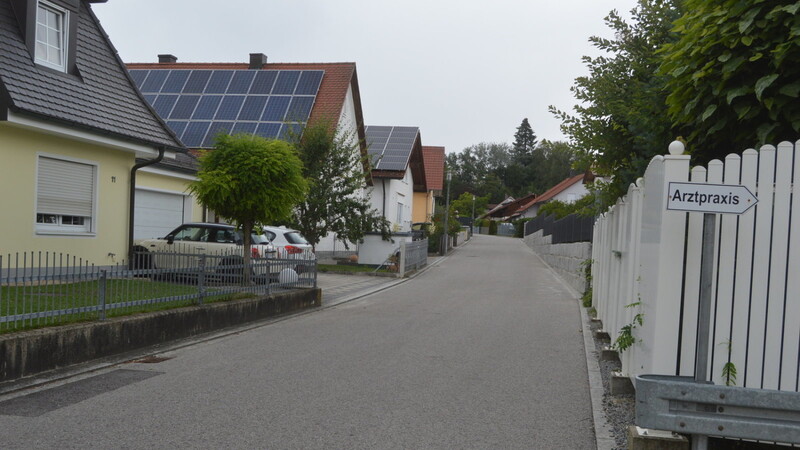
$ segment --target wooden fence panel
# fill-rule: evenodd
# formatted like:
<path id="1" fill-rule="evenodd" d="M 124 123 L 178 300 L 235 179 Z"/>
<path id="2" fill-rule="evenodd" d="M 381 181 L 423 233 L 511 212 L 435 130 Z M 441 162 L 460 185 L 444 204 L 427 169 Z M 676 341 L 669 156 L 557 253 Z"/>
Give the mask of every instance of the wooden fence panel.
<path id="1" fill-rule="evenodd" d="M 746 387 L 763 388 L 763 361 L 765 336 L 767 300 L 769 280 L 769 270 L 771 230 L 773 207 L 773 191 L 775 164 L 775 148 L 770 146 L 764 146 L 759 153 L 758 177 L 756 197 L 760 200 L 756 206 L 756 220 L 754 232 L 755 237 L 753 253 L 753 268 L 750 287 L 750 321 L 748 325 L 748 344 L 747 359 L 742 384 Z"/>
<path id="2" fill-rule="evenodd" d="M 780 390 L 800 391 L 798 384 L 798 369 L 800 349 L 800 276 L 798 276 L 797 269 L 800 265 L 800 230 L 792 230 L 792 226 L 797 227 L 800 223 L 800 192 L 791 194 L 791 212 L 789 232 L 789 236 L 787 236 L 788 248 L 786 272 L 788 276 L 785 294 L 785 308 L 783 324 L 784 336 L 781 345 L 781 359 Z M 793 173 L 794 175 L 793 186 L 799 186 L 800 180 L 800 140 L 795 144 L 794 153 Z"/>

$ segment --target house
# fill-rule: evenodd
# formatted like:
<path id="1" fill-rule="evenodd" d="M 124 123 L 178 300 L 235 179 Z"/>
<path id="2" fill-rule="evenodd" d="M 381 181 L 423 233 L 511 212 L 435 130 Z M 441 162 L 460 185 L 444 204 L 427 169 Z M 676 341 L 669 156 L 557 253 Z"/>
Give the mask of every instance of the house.
<path id="1" fill-rule="evenodd" d="M 367 155 L 359 89 L 355 63 L 269 63 L 265 54 L 252 52 L 247 63 L 179 63 L 176 56 L 167 54 L 158 55 L 158 63 L 128 63 L 129 72 L 146 98 L 186 146 L 194 151 L 213 148 L 213 137 L 220 132 L 237 133 L 251 133 L 268 138 L 285 139 L 296 133 L 308 122 L 327 121 L 352 137 L 363 155 Z M 317 251 L 335 250 L 344 245 L 333 236 L 329 236 L 317 245 Z"/>
<path id="2" fill-rule="evenodd" d="M 511 197 L 506 198 L 504 201 L 497 205 L 482 216 L 482 218 L 488 218 L 492 220 L 506 221 L 518 218 L 520 209 L 523 205 L 532 204 L 537 197 L 537 195 L 532 193 L 518 199 L 514 199 Z"/>
<path id="3" fill-rule="evenodd" d="M 12 0 L 0 2 L 0 190 L 4 192 L 3 218 L 0 224 L 0 254 L 41 251 L 75 255 L 85 263 L 108 265 L 123 262 L 131 243 L 135 218 L 133 194 L 138 173 L 141 183 L 157 183 L 139 172 L 152 163 L 172 160 L 185 149 L 173 132 L 158 116 L 139 92 L 91 8 L 92 0 Z"/>
<path id="4" fill-rule="evenodd" d="M 426 222 L 431 223 L 435 212 L 435 198 L 442 196 L 444 185 L 444 173 L 445 151 L 445 147 L 429 146 L 422 146 L 422 154 L 426 186 L 426 192 L 414 192 L 414 198 L 412 212 L 412 222 L 417 223 Z"/>
<path id="5" fill-rule="evenodd" d="M 525 202 L 520 205 L 512 217 L 513 219 L 528 218 L 532 218 L 538 215 L 539 208 L 544 204 L 552 200 L 558 200 L 567 203 L 573 203 L 590 192 L 584 185 L 594 182 L 596 176 L 588 170 L 586 173 L 573 176 L 562 181 L 540 195 Z"/>
<path id="6" fill-rule="evenodd" d="M 422 154 L 421 135 L 418 127 L 389 126 L 369 126 L 365 129 L 369 155 L 371 159 L 373 186 L 367 190 L 372 202 L 372 207 L 389 222 L 394 242 L 381 241 L 380 236 L 376 234 L 368 234 L 359 248 L 359 262 L 363 264 L 381 264 L 397 248 L 399 240 L 411 240 L 411 228 L 413 213 L 414 193 L 427 193 L 424 163 Z"/>

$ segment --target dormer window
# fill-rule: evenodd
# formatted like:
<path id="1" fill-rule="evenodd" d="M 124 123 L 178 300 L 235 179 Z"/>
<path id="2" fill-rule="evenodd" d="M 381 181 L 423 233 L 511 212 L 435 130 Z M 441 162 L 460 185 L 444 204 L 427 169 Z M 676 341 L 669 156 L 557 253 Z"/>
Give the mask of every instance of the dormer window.
<path id="1" fill-rule="evenodd" d="M 67 52 L 67 34 L 69 17 L 68 12 L 49 3 L 39 0 L 37 8 L 35 58 L 36 63 L 59 71 L 66 72 L 67 68 L 66 58 Z"/>

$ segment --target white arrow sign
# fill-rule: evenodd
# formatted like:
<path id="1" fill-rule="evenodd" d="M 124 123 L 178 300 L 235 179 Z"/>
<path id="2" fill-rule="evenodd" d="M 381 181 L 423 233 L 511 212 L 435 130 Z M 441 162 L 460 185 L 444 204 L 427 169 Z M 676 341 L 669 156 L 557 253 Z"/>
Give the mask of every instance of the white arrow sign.
<path id="1" fill-rule="evenodd" d="M 694 212 L 730 214 L 742 214 L 759 201 L 745 185 L 728 185 L 697 183 L 689 183 L 669 182 L 667 209 Z"/>

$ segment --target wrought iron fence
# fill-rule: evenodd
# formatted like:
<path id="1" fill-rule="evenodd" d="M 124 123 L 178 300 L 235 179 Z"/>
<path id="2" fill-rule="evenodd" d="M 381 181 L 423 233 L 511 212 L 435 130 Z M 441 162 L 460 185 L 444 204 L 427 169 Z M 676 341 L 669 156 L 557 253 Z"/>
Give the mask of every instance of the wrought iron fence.
<path id="1" fill-rule="evenodd" d="M 246 265 L 240 254 L 207 254 L 143 252 L 134 255 L 132 265 L 96 266 L 75 256 L 46 252 L 0 255 L 0 332 L 90 320 L 103 320 L 107 317 L 233 299 L 248 296 L 262 296 L 291 289 L 316 287 L 317 275 L 317 263 L 315 259 L 290 259 L 254 258 Z"/>

